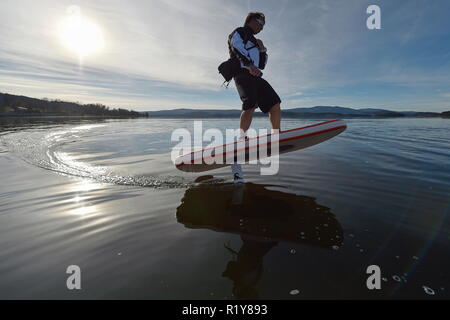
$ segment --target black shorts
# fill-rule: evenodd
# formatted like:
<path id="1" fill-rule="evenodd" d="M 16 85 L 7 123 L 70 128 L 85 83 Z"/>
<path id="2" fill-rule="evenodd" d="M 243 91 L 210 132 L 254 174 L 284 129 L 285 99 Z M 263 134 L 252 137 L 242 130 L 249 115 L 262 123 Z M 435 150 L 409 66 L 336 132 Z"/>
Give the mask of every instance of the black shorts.
<path id="1" fill-rule="evenodd" d="M 251 75 L 247 70 L 242 70 L 244 71 L 234 77 L 235 84 L 242 102 L 242 110 L 246 110 L 251 109 L 256 106 L 260 108 L 262 112 L 267 113 L 270 109 L 274 105 L 281 102 L 281 101 L 278 95 L 268 82 L 263 78 Z"/>

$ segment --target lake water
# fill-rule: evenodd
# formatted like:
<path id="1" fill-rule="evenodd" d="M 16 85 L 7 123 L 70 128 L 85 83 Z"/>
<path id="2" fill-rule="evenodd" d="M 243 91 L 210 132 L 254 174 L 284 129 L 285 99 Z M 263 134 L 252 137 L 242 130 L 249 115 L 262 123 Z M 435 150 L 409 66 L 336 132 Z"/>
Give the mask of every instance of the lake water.
<path id="1" fill-rule="evenodd" d="M 230 167 L 199 174 L 185 173 L 177 170 L 170 159 L 172 130 L 184 127 L 192 131 L 194 120 L 153 119 L 101 120 L 0 119 L 0 164 L 1 168 L 0 203 L 0 298 L 123 299 L 263 299 L 426 298 L 435 299 L 450 298 L 450 119 L 347 119 L 348 130 L 330 140 L 303 150 L 281 155 L 279 173 L 274 176 L 262 176 L 257 165 L 243 165 L 247 184 L 239 186 L 232 185 Z M 66 268 L 71 265 L 80 266 L 82 290 L 68 290 Z M 367 268 L 376 264 L 381 270 L 381 290 L 367 290 Z M 203 120 L 203 128 L 234 128 L 238 120 Z M 283 120 L 283 130 L 319 122 L 312 120 Z M 268 128 L 267 119 L 254 119 L 253 128 Z"/>

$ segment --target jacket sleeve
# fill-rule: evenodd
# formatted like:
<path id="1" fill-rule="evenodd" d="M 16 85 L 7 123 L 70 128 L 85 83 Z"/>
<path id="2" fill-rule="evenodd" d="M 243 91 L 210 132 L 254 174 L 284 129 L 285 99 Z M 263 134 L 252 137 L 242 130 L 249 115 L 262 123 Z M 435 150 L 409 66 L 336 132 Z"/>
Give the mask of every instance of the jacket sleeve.
<path id="1" fill-rule="evenodd" d="M 239 32 L 235 31 L 232 36 L 230 40 L 230 43 L 239 59 L 243 62 L 244 66 L 247 66 L 253 64 L 249 53 L 245 47 L 244 42 Z"/>
<path id="2" fill-rule="evenodd" d="M 267 64 L 268 56 L 266 51 L 262 52 L 260 52 L 259 55 L 260 55 L 259 58 L 259 66 L 258 66 L 261 70 L 265 68 L 266 64 Z"/>

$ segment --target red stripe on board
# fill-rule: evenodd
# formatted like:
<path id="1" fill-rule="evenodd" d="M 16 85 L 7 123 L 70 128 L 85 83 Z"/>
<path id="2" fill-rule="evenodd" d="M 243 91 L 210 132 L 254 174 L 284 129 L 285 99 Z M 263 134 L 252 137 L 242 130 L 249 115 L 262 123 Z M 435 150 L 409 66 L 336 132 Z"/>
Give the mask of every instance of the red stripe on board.
<path id="1" fill-rule="evenodd" d="M 307 134 L 299 136 L 279 140 L 279 143 L 298 139 L 316 135 L 344 128 L 344 129 L 348 127 L 345 124 L 344 126 L 340 126 L 320 131 Z M 233 152 L 233 154 L 238 153 L 245 150 L 249 150 L 253 148 L 263 146 L 268 144 L 269 143 L 265 143 L 263 144 L 259 144 L 255 146 L 247 147 L 241 149 L 235 150 L 230 151 L 216 155 L 214 155 L 214 159 L 216 157 L 225 155 L 229 153 Z M 176 168 L 177 167 L 184 165 L 196 165 L 195 161 L 198 160 L 203 160 L 213 158 L 212 156 L 204 158 L 202 155 L 202 158 L 197 158 L 192 161 L 189 163 L 185 163 L 183 162 L 179 164 L 176 164 Z M 338 120 L 334 120 L 332 121 L 336 121 Z M 260 136 L 263 137 L 265 136 Z"/>
<path id="2" fill-rule="evenodd" d="M 335 120 L 331 120 L 323 122 L 318 123 L 316 124 L 298 128 L 291 129 L 283 131 L 280 131 L 279 134 L 280 135 L 283 133 L 295 131 L 313 127 L 330 123 L 338 121 L 341 121 L 341 119 L 337 119 Z M 198 152 L 216 148 L 220 146 L 212 146 L 214 147 L 210 147 L 203 149 L 191 152 L 191 153 L 184 155 L 182 156 L 184 156 Z M 271 134 L 267 134 L 265 135 L 254 137 L 247 139 L 248 141 L 251 140 L 268 136 L 273 135 Z M 229 142 L 231 143 L 224 144 L 221 146 L 225 146 L 236 143 L 234 142 Z"/>

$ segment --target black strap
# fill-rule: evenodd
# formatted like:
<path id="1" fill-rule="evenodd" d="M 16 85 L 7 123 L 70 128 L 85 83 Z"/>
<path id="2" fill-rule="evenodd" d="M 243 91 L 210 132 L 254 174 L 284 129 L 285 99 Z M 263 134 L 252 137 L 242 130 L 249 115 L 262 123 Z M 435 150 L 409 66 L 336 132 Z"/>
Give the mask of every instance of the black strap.
<path id="1" fill-rule="evenodd" d="M 226 79 L 222 84 L 221 86 L 226 87 L 224 88 L 228 88 L 229 84 L 230 84 L 231 80 L 227 81 Z M 225 84 L 226 82 L 226 86 Z"/>

